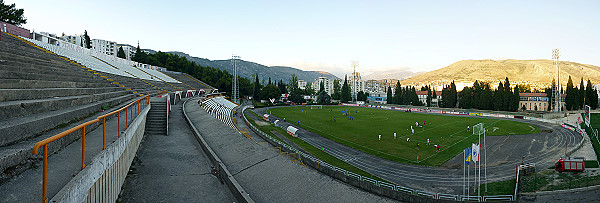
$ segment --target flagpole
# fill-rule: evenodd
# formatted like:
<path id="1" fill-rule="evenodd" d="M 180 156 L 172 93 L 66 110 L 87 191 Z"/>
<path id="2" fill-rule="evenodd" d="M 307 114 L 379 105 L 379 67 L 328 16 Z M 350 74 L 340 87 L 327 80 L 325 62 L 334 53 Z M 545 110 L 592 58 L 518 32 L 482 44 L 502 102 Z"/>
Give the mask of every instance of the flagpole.
<path id="1" fill-rule="evenodd" d="M 484 168 L 484 178 L 486 182 L 485 183 L 485 190 L 484 194 L 487 195 L 487 149 L 484 148 L 484 161 L 485 159 Z M 487 147 L 485 140 L 486 140 L 486 131 L 484 128 L 484 146 Z"/>
<path id="2" fill-rule="evenodd" d="M 465 171 L 466 165 L 466 147 L 463 151 L 463 196 L 465 196 L 466 182 L 466 175 Z"/>
<path id="3" fill-rule="evenodd" d="M 478 182 L 478 196 L 482 196 L 480 195 L 481 189 L 481 162 L 480 158 L 481 140 L 481 131 L 480 129 L 478 133 L 479 137 L 478 142 L 478 147 L 477 160 L 479 165 Z"/>

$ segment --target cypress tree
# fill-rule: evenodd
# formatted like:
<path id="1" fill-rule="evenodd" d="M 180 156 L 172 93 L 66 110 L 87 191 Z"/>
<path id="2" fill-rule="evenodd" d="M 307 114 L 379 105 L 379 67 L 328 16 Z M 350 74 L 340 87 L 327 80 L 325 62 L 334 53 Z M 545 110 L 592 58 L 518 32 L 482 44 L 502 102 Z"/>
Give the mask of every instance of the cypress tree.
<path id="1" fill-rule="evenodd" d="M 347 79 L 347 76 L 345 76 L 344 83 L 342 86 L 341 98 L 341 102 L 344 103 L 345 103 L 351 100 L 352 99 L 351 96 L 350 90 Z"/>
<path id="2" fill-rule="evenodd" d="M 387 104 L 392 104 L 393 102 L 392 90 L 391 86 L 388 86 L 387 91 Z"/>
<path id="3" fill-rule="evenodd" d="M 125 59 L 126 57 L 125 53 L 122 47 L 123 46 L 119 47 L 117 54 L 117 57 Z"/>
<path id="4" fill-rule="evenodd" d="M 586 92 L 584 87 L 583 78 L 584 77 L 582 77 L 580 82 L 578 94 L 578 107 L 579 109 L 583 109 L 584 105 L 586 101 L 585 102 L 587 95 L 586 97 Z"/>
<path id="5" fill-rule="evenodd" d="M 84 31 L 84 37 L 83 35 L 85 42 L 85 48 L 90 49 L 92 48 L 91 44 L 91 40 L 87 32 L 87 30 Z M 139 49 L 139 45 L 138 43 L 138 47 Z"/>
<path id="6" fill-rule="evenodd" d="M 566 103 L 565 106 L 568 110 L 570 110 L 574 109 L 577 104 L 577 91 L 574 87 L 571 77 L 569 75 L 569 78 L 567 84 L 565 103 Z"/>

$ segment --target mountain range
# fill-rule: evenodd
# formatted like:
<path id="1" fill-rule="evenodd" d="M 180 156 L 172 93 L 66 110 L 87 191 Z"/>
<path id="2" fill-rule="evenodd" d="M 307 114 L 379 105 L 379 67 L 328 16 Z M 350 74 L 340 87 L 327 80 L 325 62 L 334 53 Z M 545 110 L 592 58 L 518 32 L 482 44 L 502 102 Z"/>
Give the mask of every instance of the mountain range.
<path id="1" fill-rule="evenodd" d="M 236 60 L 237 72 L 239 76 L 253 80 L 253 75 L 257 75 L 262 82 L 263 78 L 266 82 L 270 77 L 273 82 L 282 80 L 287 84 L 292 74 L 295 74 L 299 80 L 304 80 L 310 83 L 319 77 L 325 77 L 331 79 L 339 79 L 335 75 L 322 71 L 304 71 L 296 68 L 283 66 L 267 66 L 248 61 L 240 60 Z M 188 60 L 200 65 L 213 67 L 222 70 L 228 71 L 229 73 L 233 73 L 233 63 L 231 59 L 225 60 L 211 60 L 204 58 L 194 57 L 182 52 L 172 51 L 174 52 L 165 52 L 187 58 Z"/>

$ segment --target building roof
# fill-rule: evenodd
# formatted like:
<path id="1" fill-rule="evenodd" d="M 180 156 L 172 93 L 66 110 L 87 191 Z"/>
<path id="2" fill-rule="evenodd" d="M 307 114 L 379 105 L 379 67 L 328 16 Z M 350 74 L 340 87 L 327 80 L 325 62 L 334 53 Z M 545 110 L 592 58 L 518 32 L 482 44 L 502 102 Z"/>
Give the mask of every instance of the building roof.
<path id="1" fill-rule="evenodd" d="M 427 91 L 416 91 L 416 94 L 419 95 L 427 95 Z M 439 96 L 443 93 L 441 91 L 436 91 L 436 96 Z"/>
<path id="2" fill-rule="evenodd" d="M 522 97 L 547 97 L 546 93 L 519 93 L 519 96 Z M 566 94 L 560 94 L 560 97 L 566 97 Z"/>

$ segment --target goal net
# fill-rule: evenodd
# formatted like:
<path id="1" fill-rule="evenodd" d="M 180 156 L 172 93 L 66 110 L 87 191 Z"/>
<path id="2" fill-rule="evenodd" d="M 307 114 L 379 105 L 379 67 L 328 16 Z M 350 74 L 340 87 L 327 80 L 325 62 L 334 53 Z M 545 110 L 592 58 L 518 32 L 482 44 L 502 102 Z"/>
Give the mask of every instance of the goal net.
<path id="1" fill-rule="evenodd" d="M 310 109 L 322 109 L 322 105 L 312 105 L 311 104 Z"/>
<path id="2" fill-rule="evenodd" d="M 485 129 L 484 128 L 484 124 L 482 123 L 480 123 L 473 126 L 473 128 L 472 133 L 473 131 L 473 135 L 483 134 Z"/>

